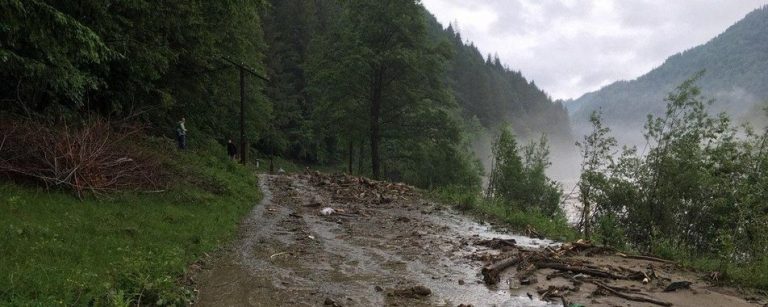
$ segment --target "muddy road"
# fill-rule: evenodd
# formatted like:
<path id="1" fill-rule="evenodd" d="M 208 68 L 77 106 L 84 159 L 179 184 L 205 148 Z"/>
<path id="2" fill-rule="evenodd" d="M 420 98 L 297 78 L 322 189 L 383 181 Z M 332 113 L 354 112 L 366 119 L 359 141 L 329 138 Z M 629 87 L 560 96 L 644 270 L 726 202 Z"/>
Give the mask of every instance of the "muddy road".
<path id="1" fill-rule="evenodd" d="M 316 174 L 264 175 L 259 181 L 265 197 L 242 223 L 238 239 L 207 262 L 204 270 L 196 276 L 200 306 L 456 306 L 463 304 L 477 306 L 562 306 L 561 300 L 550 298 L 551 302 L 540 300 L 538 291 L 549 287 L 570 284 L 566 278 L 546 278 L 554 271 L 541 270 L 534 274 L 538 282 L 530 285 L 521 285 L 514 280 L 515 269 L 504 270 L 498 285 L 486 286 L 480 273 L 482 268 L 497 259 L 503 251 L 481 244 L 491 238 L 514 239 L 516 248 L 533 250 L 560 246 L 555 242 L 513 235 L 425 200 L 407 186 L 370 181 L 354 177 L 332 177 Z M 658 274 L 695 282 L 690 289 L 664 294 L 656 285 L 637 283 L 620 285 L 641 288 L 642 294 L 671 302 L 676 306 L 755 306 L 727 289 L 709 287 L 696 273 L 681 271 L 671 266 L 656 268 Z M 654 306 L 599 293 L 594 285 L 586 284 L 568 294 L 568 301 L 589 306 Z M 648 265 L 645 261 L 612 257 L 602 257 L 594 261 L 602 265 L 621 264 L 641 268 Z M 333 208 L 333 212 L 326 215 L 320 212 L 325 208 Z"/>

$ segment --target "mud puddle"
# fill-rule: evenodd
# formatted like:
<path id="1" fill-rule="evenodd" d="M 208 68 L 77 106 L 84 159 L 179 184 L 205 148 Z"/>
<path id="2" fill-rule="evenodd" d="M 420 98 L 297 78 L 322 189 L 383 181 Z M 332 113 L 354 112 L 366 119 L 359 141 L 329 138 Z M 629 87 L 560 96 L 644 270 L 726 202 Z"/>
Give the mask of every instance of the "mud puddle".
<path id="1" fill-rule="evenodd" d="M 495 250 L 478 245 L 481 241 L 494 238 L 514 239 L 517 246 L 531 249 L 559 246 L 556 242 L 512 235 L 422 199 L 402 186 L 377 184 L 366 181 L 328 180 L 321 176 L 305 175 L 263 175 L 259 182 L 266 196 L 242 224 L 239 238 L 217 256 L 198 277 L 199 299 L 198 306 L 457 306 L 463 304 L 478 306 L 563 306 L 559 303 L 549 303 L 539 299 L 534 286 L 522 287 L 504 282 L 487 287 L 480 272 L 485 262 L 476 258 L 478 254 L 497 254 Z M 580 296 L 589 306 L 600 305 L 628 306 L 627 302 L 615 299 L 602 301 Z M 321 210 L 326 207 L 335 209 L 331 215 L 321 215 Z M 734 298 L 730 306 L 736 306 L 745 301 Z M 630 306 L 644 306 L 632 301 Z"/>

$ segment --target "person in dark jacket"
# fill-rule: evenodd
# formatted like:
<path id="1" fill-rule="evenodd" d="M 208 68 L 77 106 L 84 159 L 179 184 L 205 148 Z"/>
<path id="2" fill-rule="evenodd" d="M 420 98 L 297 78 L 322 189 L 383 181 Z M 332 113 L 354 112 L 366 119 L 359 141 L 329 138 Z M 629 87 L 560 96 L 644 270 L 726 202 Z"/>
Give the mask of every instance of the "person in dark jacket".
<path id="1" fill-rule="evenodd" d="M 178 147 L 179 149 L 184 150 L 187 148 L 186 138 L 187 130 L 185 126 L 185 119 L 183 116 L 180 121 L 177 123 L 176 130 L 176 135 Z"/>
<path id="2" fill-rule="evenodd" d="M 237 148 L 230 138 L 229 140 L 228 138 L 227 149 L 227 153 L 231 160 L 235 160 L 237 153 Z"/>

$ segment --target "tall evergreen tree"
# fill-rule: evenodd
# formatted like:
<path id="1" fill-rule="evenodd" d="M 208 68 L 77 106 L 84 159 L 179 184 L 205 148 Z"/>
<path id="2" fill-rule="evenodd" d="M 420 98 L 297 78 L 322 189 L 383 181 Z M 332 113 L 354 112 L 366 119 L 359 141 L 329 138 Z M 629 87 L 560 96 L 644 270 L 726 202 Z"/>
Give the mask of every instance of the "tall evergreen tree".
<path id="1" fill-rule="evenodd" d="M 382 141 L 392 135 L 389 131 L 397 128 L 414 129 L 413 115 L 448 103 L 449 96 L 441 80 L 442 63 L 448 52 L 446 46 L 430 46 L 427 41 L 423 8 L 413 0 L 381 1 L 345 1 L 339 26 L 332 35 L 339 40 L 333 43 L 332 53 L 326 54 L 325 63 L 330 65 L 315 78 L 321 88 L 336 93 L 327 97 L 346 97 L 347 101 L 364 105 L 367 115 L 367 138 L 370 146 L 371 171 L 374 178 L 380 178 L 382 166 Z M 349 114 L 356 117 L 360 114 Z"/>

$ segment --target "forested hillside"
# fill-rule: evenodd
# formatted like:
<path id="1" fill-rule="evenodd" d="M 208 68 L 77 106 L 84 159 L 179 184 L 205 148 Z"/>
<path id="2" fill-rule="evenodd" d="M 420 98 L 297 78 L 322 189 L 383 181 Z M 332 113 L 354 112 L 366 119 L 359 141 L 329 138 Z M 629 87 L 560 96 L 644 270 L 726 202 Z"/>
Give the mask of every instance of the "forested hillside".
<path id="1" fill-rule="evenodd" d="M 484 55 L 470 42 L 463 41 L 461 34 L 455 31 L 451 24 L 446 29 L 440 32 L 440 36 L 448 38 L 456 53 L 450 62 L 448 74 L 451 86 L 457 102 L 462 108 L 465 118 L 477 118 L 483 127 L 494 130 L 504 123 L 511 125 L 515 133 L 526 137 L 542 132 L 553 138 L 570 139 L 570 133 L 567 114 L 561 102 L 553 102 L 545 92 L 537 87 L 533 81 L 529 81 L 518 71 L 514 71 L 500 62 L 498 56 Z M 430 20 L 433 28 L 440 29 L 440 25 L 432 18 Z"/>
<path id="2" fill-rule="evenodd" d="M 349 171 L 407 181 L 422 186 L 472 183 L 479 170 L 469 152 L 470 140 L 478 134 L 492 134 L 507 123 L 521 136 L 545 133 L 552 137 L 569 137 L 565 110 L 519 73 L 503 66 L 497 58 L 485 57 L 450 27 L 444 29 L 420 4 L 407 1 L 383 4 L 292 0 L 288 1 L 204 2 L 173 1 L 160 3 L 126 2 L 103 5 L 96 2 L 75 3 L 67 1 L 7 1 L 2 4 L 3 17 L 0 83 L 5 112 L 61 123 L 95 115 L 146 123 L 154 134 L 172 135 L 174 122 L 185 116 L 192 131 L 223 141 L 239 134 L 238 115 L 239 86 L 238 71 L 224 59 L 242 63 L 269 77 L 270 83 L 246 76 L 246 134 L 257 156 L 264 158 L 277 156 L 308 164 L 343 165 Z"/>
<path id="3" fill-rule="evenodd" d="M 592 109 L 602 106 L 607 125 L 638 129 L 648 112 L 665 114 L 647 117 L 647 146 L 621 151 L 599 112 L 591 113 L 591 131 L 577 145 L 582 155 L 575 155 L 567 110 L 521 73 L 482 53 L 452 25 L 442 26 L 418 0 L 249 0 L 194 1 L 0 0 L 0 269 L 0 306 L 51 306 L 328 305 L 389 305 L 452 304 L 499 305 L 566 303 L 566 294 L 574 305 L 632 301 L 652 302 L 650 297 L 624 294 L 630 284 L 646 294 L 676 296 L 686 305 L 699 306 L 714 293 L 730 302 L 753 303 L 723 293 L 710 282 L 768 289 L 768 175 L 768 133 L 710 113 L 705 100 L 714 95 L 719 109 L 750 114 L 768 94 L 768 6 L 756 11 L 707 44 L 670 58 L 663 66 L 632 82 L 620 82 L 570 103 L 579 125 Z M 573 159 L 582 159 L 578 188 L 580 223 L 569 225 L 563 209 L 563 185 L 550 178 L 550 169 L 566 164 L 577 167 Z M 670 288 L 708 289 L 695 296 L 665 292 Z M 514 268 L 510 286 L 487 292 Z M 532 297 L 545 279 L 559 279 L 537 298 Z M 623 258 L 653 262 L 659 266 L 628 264 Z M 706 271 L 709 282 L 687 270 L 691 267 Z M 626 301 L 606 301 L 609 293 Z"/>
<path id="4" fill-rule="evenodd" d="M 123 1 L 106 4 L 99 1 L 26 1 L 13 0 L 0 2 L 0 97 L 3 111 L 40 119 L 61 121 L 70 120 L 76 121 L 92 115 L 150 123 L 156 132 L 172 134 L 172 124 L 185 115 L 195 130 L 221 137 L 236 132 L 236 105 L 239 95 L 237 71 L 221 59 L 227 57 L 257 68 L 262 67 L 264 44 L 259 13 L 264 6 L 257 1 L 216 1 L 194 2 L 178 0 L 159 3 L 139 1 Z M 250 114 L 267 114 L 267 116 L 248 116 L 247 134 L 259 138 L 269 119 L 267 101 L 259 98 L 260 86 L 251 83 L 248 92 L 250 99 L 247 107 Z"/>
<path id="5" fill-rule="evenodd" d="M 590 113 L 594 110 L 602 109 L 605 123 L 610 126 L 620 125 L 631 130 L 634 138 L 640 138 L 640 132 L 647 113 L 661 115 L 665 108 L 664 95 L 669 92 L 678 84 L 703 70 L 705 72 L 698 82 L 706 96 L 714 98 L 713 112 L 727 111 L 736 119 L 750 119 L 751 114 L 761 114 L 760 110 L 762 103 L 768 100 L 768 43 L 768 6 L 749 13 L 746 17 L 729 28 L 723 33 L 705 44 L 669 57 L 663 65 L 632 81 L 620 81 L 567 103 L 573 121 L 579 132 L 583 132 Z M 616 132 L 624 137 L 623 129 Z"/>
<path id="6" fill-rule="evenodd" d="M 498 58 L 484 57 L 476 47 L 466 41 L 450 25 L 446 30 L 422 7 L 414 7 L 420 20 L 409 27 L 423 27 L 420 34 L 413 33 L 411 44 L 424 45 L 424 51 L 434 54 L 432 59 L 407 58 L 403 64 L 428 72 L 431 80 L 413 79 L 401 87 L 395 85 L 385 99 L 422 101 L 420 109 L 395 105 L 382 115 L 382 167 L 394 179 L 402 176 L 406 180 L 423 184 L 435 183 L 435 178 L 417 178 L 419 173 L 441 172 L 438 177 L 451 178 L 446 169 L 458 170 L 457 163 L 473 168 L 465 163 L 467 136 L 494 132 L 507 123 L 522 137 L 544 132 L 553 138 L 570 138 L 567 115 L 562 105 L 555 103 L 543 92 L 517 72 L 502 65 Z M 371 56 L 370 50 L 359 50 L 343 40 L 351 31 L 344 16 L 354 7 L 343 7 L 333 1 L 291 1 L 271 1 L 269 8 L 264 11 L 265 31 L 269 47 L 266 60 L 269 76 L 274 82 L 266 87 L 268 96 L 274 104 L 276 130 L 272 140 L 263 139 L 259 146 L 265 153 L 271 147 L 290 158 L 310 162 L 331 163 L 342 161 L 352 170 L 366 172 L 371 161 L 368 153 L 371 139 L 368 117 L 369 106 L 360 103 L 369 92 L 359 89 L 360 71 L 370 68 L 370 63 L 360 66 L 358 61 Z M 356 34 L 355 42 L 381 43 L 384 38 L 369 30 Z M 392 18 L 398 18 L 381 13 L 370 18 Z M 398 71 L 391 78 L 403 77 L 407 70 Z M 417 93 L 412 90 L 425 90 L 431 88 L 428 92 Z M 418 82 L 428 82 L 417 88 Z"/>

